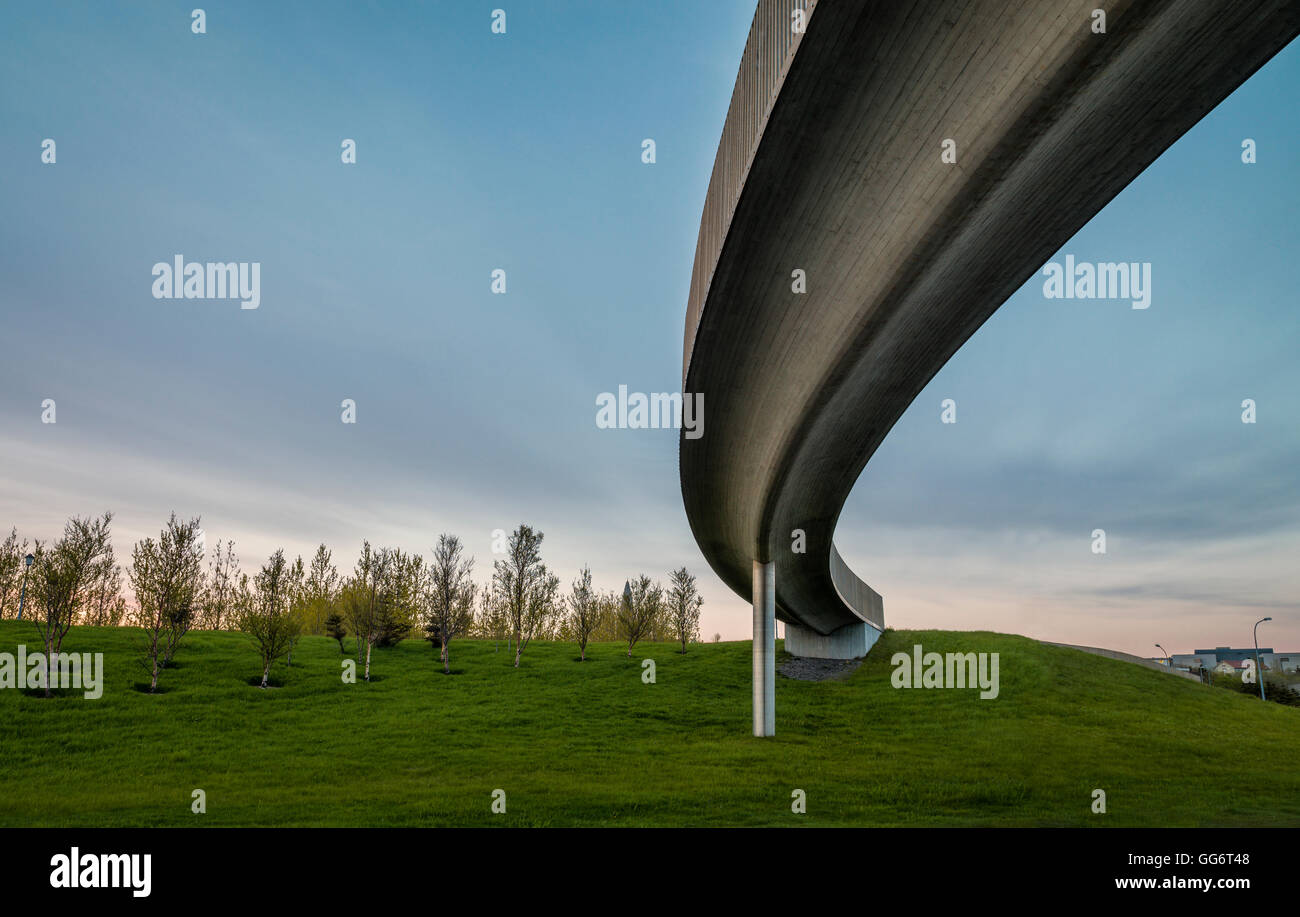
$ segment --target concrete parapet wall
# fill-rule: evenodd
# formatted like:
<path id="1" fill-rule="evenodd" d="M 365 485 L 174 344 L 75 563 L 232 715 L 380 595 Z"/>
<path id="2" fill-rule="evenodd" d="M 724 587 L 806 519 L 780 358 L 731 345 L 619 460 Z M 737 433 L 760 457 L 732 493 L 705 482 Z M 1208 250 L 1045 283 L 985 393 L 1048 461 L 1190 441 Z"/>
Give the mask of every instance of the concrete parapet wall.
<path id="1" fill-rule="evenodd" d="M 785 624 L 784 649 L 793 655 L 812 658 L 839 659 L 851 659 L 864 657 L 881 636 L 882 631 L 864 622 L 842 626 L 827 636 L 808 628 L 789 623 Z"/>
<path id="2" fill-rule="evenodd" d="M 1182 672 L 1134 655 L 1108 649 L 1076 645 L 1063 644 L 1040 641 L 1047 645 L 1076 650 L 1121 661 L 1138 664 L 1162 672 L 1181 676 L 1199 683 L 1200 679 L 1195 675 L 1186 672 Z"/>

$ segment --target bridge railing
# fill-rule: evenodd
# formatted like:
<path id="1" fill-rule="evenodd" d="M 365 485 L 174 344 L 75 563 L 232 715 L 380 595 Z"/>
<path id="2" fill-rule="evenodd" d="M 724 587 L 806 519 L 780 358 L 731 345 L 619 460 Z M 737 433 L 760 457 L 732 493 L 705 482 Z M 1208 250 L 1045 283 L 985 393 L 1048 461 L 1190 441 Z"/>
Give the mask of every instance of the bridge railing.
<path id="1" fill-rule="evenodd" d="M 688 300 L 684 350 L 683 381 L 688 368 L 701 312 L 734 211 L 767 120 L 818 0 L 759 0 L 739 69 L 708 188 L 700 226 Z"/>
<path id="2" fill-rule="evenodd" d="M 837 592 L 842 600 L 863 619 L 879 630 L 884 630 L 883 600 L 881 595 L 859 578 L 848 566 L 839 553 L 836 547 L 832 543 L 830 554 L 830 575 Z"/>
<path id="3" fill-rule="evenodd" d="M 759 0 L 738 72 L 705 199 L 692 272 L 685 329 L 683 373 L 683 389 L 702 312 L 735 209 L 774 104 L 819 0 Z M 883 631 L 883 598 L 852 572 L 832 544 L 829 561 L 831 579 L 841 599 L 864 620 Z"/>

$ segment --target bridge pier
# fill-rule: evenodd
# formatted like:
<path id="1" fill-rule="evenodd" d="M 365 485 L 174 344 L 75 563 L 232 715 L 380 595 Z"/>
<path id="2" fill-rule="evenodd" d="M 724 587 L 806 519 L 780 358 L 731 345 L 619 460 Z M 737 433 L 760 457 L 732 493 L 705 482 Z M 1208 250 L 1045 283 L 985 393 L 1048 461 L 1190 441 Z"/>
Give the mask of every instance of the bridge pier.
<path id="1" fill-rule="evenodd" d="M 775 575 L 774 564 L 755 561 L 753 565 L 753 734 L 758 737 L 775 735 Z"/>

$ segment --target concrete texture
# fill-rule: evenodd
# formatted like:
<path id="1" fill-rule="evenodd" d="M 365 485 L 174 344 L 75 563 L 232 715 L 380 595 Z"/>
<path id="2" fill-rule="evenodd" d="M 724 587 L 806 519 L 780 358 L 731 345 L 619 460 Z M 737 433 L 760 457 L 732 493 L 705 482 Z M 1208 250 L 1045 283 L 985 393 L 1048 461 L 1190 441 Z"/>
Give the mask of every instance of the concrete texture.
<path id="1" fill-rule="evenodd" d="M 842 626 L 827 636 L 803 626 L 787 622 L 785 626 L 784 647 L 787 652 L 796 656 L 824 659 L 845 660 L 864 657 L 881 635 L 882 631 L 865 622 L 851 623 Z"/>
<path id="2" fill-rule="evenodd" d="M 712 569 L 738 594 L 751 595 L 753 564 L 773 565 L 776 618 L 822 635 L 872 619 L 883 628 L 879 597 L 844 566 L 837 573 L 832 538 L 844 501 L 869 458 L 918 393 L 969 336 L 1072 235 L 1167 148 L 1300 31 L 1300 4 L 1290 0 L 1024 0 L 1015 4 L 953 0 L 854 2 L 818 3 L 800 40 L 769 55 L 779 80 L 760 72 L 760 110 L 734 104 L 755 76 L 742 68 L 715 169 L 697 257 L 716 262 L 696 266 L 684 343 L 684 391 L 705 393 L 708 415 L 703 438 L 680 441 L 680 474 L 686 515 Z M 763 0 L 750 41 L 762 45 L 783 10 Z M 1091 33 L 1092 11 L 1107 11 L 1107 34 Z M 956 141 L 957 164 L 940 162 L 943 140 Z M 791 271 L 806 271 L 807 293 L 791 292 Z M 792 551 L 794 530 L 804 532 L 805 552 Z M 760 123 L 761 140 L 735 144 L 751 132 Z M 720 204 L 714 186 L 737 190 Z M 726 214 L 725 233 L 717 240 L 718 212 Z"/>
<path id="3" fill-rule="evenodd" d="M 771 563 L 763 564 L 755 562 L 753 566 L 753 731 L 756 737 L 775 735 L 775 642 L 774 567 Z"/>

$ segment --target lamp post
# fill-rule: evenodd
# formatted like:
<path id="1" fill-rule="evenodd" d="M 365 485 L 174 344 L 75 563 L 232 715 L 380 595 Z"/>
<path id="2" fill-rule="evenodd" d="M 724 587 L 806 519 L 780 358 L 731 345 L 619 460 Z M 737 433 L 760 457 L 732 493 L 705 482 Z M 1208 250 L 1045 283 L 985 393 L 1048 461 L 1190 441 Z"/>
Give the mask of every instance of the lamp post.
<path id="1" fill-rule="evenodd" d="M 1155 646 L 1162 651 L 1166 657 L 1168 662 L 1168 667 L 1172 673 L 1173 668 L 1172 663 L 1172 657 L 1160 644 L 1156 643 Z"/>
<path id="2" fill-rule="evenodd" d="M 21 622 L 25 597 L 25 587 L 29 570 L 34 562 L 35 558 L 33 554 L 30 553 L 24 556 L 24 574 L 23 581 L 20 593 L 20 603 L 17 620 Z"/>
<path id="3" fill-rule="evenodd" d="M 1253 629 L 1254 637 L 1255 651 L 1256 671 L 1259 684 L 1261 700 L 1265 700 L 1265 693 L 1263 672 L 1259 657 L 1257 630 L 1259 623 L 1271 621 L 1272 617 L 1265 617 L 1256 622 Z"/>

